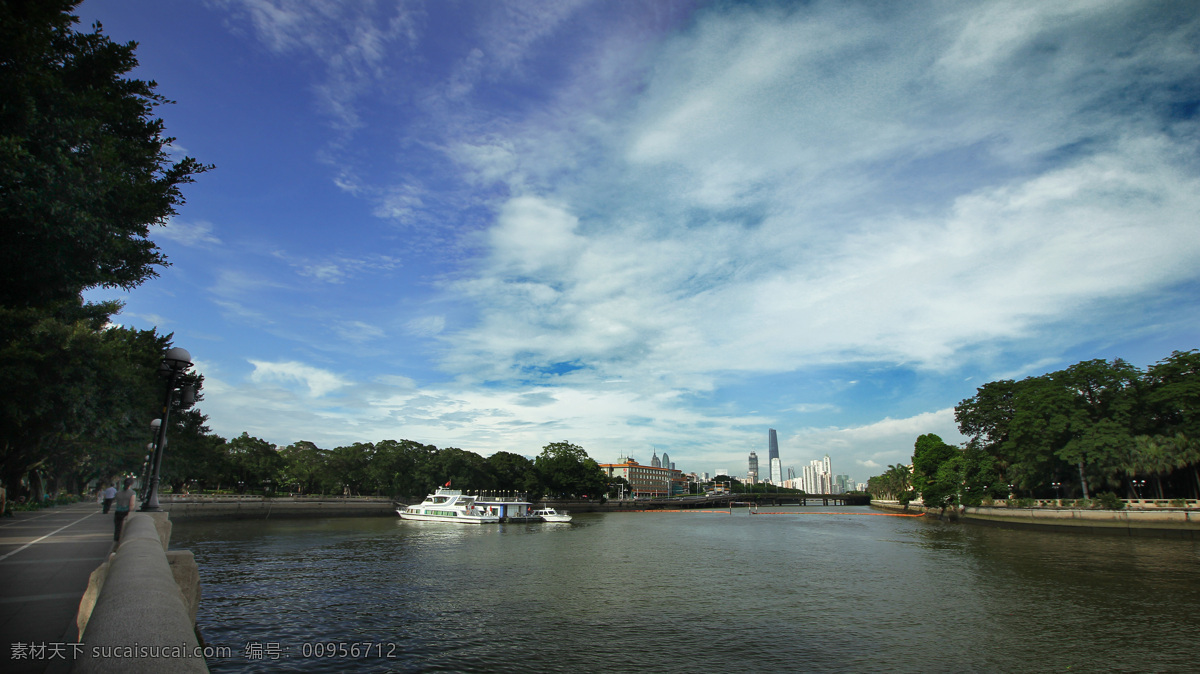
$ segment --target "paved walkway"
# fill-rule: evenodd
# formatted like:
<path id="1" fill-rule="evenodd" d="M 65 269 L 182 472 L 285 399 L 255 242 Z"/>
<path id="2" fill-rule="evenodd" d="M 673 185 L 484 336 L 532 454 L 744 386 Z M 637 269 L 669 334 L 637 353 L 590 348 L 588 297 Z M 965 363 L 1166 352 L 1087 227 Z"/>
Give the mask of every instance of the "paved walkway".
<path id="1" fill-rule="evenodd" d="M 71 665 L 71 644 L 79 641 L 74 619 L 91 572 L 105 560 L 112 549 L 113 515 L 102 515 L 99 504 L 87 502 L 16 514 L 0 519 L 0 669 L 4 673 L 44 672 L 68 672 Z M 55 652 L 58 647 L 65 651 L 65 659 Z"/>

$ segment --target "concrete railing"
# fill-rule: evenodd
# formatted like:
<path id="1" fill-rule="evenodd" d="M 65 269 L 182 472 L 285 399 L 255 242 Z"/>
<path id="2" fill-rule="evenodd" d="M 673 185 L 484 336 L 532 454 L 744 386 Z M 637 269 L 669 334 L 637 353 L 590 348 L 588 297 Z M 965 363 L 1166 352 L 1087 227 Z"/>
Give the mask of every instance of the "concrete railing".
<path id="1" fill-rule="evenodd" d="M 200 594 L 198 570 L 190 551 L 166 551 L 170 533 L 170 524 L 165 513 L 132 513 L 125 521 L 118 550 L 92 574 L 77 617 L 82 652 L 75 662 L 72 672 L 111 672 L 123 674 L 146 672 L 209 672 L 196 636 L 195 617 Z"/>

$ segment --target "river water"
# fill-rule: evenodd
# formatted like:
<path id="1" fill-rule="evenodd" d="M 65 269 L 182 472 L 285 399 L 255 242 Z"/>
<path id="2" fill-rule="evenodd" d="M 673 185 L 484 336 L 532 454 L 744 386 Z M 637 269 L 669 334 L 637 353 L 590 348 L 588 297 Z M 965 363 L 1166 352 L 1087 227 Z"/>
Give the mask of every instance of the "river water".
<path id="1" fill-rule="evenodd" d="M 200 566 L 203 594 L 198 621 L 208 645 L 230 647 L 234 657 L 209 660 L 213 672 L 300 671 L 627 672 L 997 672 L 1200 671 L 1200 545 L 1198 541 L 1014 530 L 887 516 L 865 507 L 774 507 L 771 514 L 750 515 L 747 511 L 581 514 L 570 524 L 453 525 L 380 518 L 176 523 L 172 546 L 193 551 Z"/>

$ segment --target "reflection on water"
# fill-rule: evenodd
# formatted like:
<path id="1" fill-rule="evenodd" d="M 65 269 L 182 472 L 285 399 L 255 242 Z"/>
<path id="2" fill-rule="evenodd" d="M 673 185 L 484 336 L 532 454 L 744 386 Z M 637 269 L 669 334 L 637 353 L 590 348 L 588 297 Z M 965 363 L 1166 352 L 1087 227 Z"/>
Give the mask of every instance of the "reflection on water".
<path id="1" fill-rule="evenodd" d="M 710 671 L 1190 671 L 1200 667 L 1195 645 L 1200 619 L 1200 542 L 1021 531 L 872 516 L 864 508 L 778 509 L 789 514 L 646 513 L 582 514 L 570 525 L 530 524 L 467 526 L 393 519 L 348 519 L 177 523 L 173 544 L 193 551 L 201 568 L 204 594 L 198 621 L 209 644 L 232 647 L 236 657 L 209 663 L 213 671 Z M 382 657 L 306 658 L 317 644 L 382 643 Z M 246 643 L 278 645 L 279 660 L 243 658 Z"/>

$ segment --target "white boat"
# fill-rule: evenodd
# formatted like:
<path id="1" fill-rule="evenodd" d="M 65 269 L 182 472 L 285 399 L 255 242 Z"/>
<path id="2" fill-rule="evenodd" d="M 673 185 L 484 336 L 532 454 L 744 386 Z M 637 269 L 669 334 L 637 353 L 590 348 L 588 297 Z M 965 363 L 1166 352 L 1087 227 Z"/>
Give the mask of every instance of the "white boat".
<path id="1" fill-rule="evenodd" d="M 439 487 L 434 494 L 429 495 L 419 504 L 396 509 L 402 519 L 411 520 L 452 522 L 470 524 L 498 523 L 501 518 L 492 508 L 483 509 L 475 505 L 475 496 L 465 496 L 462 491 Z"/>
<path id="2" fill-rule="evenodd" d="M 546 522 L 570 522 L 573 518 L 565 511 L 560 512 L 550 507 L 546 507 L 533 511 L 532 516 L 539 517 Z"/>

